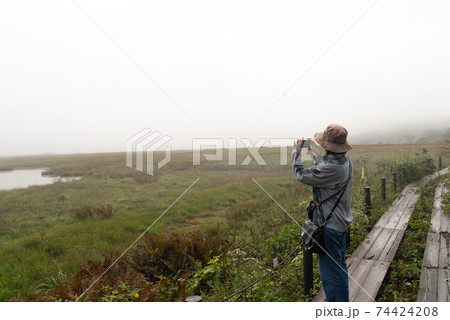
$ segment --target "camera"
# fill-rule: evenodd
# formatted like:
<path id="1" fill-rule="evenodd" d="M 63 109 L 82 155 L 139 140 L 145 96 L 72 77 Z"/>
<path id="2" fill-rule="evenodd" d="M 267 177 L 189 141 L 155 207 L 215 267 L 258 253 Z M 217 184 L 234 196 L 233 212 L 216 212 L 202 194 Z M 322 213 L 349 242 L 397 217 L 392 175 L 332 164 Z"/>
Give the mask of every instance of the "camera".
<path id="1" fill-rule="evenodd" d="M 301 148 L 309 148 L 310 146 L 310 140 L 308 139 L 309 140 L 304 140 L 302 144 Z"/>

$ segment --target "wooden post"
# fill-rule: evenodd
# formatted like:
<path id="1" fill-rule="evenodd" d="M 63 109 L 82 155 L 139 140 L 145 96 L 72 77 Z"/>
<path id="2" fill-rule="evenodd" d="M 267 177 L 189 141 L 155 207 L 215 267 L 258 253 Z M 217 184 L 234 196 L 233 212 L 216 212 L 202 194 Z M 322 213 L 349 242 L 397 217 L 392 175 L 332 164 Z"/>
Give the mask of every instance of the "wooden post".
<path id="1" fill-rule="evenodd" d="M 184 300 L 187 302 L 202 302 L 202 297 L 198 295 L 193 295 L 195 296 L 189 296 Z"/>
<path id="2" fill-rule="evenodd" d="M 396 192 L 397 186 L 397 173 L 395 172 L 392 173 L 393 177 L 393 188 L 394 192 Z"/>
<path id="3" fill-rule="evenodd" d="M 312 253 L 306 251 L 304 245 L 303 247 L 303 260 L 304 280 L 304 292 L 306 295 L 310 293 L 310 291 L 313 287 L 313 258 Z"/>
<path id="4" fill-rule="evenodd" d="M 366 210 L 365 214 L 370 214 L 371 204 L 370 187 L 365 187 L 364 190 L 364 199 Z"/>
<path id="5" fill-rule="evenodd" d="M 385 178 L 381 178 L 381 197 L 383 201 L 386 200 L 386 180 Z"/>
<path id="6" fill-rule="evenodd" d="M 439 172 L 442 168 L 442 156 L 439 156 Z"/>
<path id="7" fill-rule="evenodd" d="M 402 186 L 405 186 L 406 184 L 406 176 L 405 169 L 403 166 L 401 169 L 401 174 Z"/>

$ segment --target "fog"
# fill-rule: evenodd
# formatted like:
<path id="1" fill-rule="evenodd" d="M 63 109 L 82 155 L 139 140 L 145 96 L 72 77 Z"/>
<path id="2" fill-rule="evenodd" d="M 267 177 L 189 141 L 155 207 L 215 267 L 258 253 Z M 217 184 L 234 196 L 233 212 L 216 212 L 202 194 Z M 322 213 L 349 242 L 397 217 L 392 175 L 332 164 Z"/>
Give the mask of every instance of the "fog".
<path id="1" fill-rule="evenodd" d="M 54 1 L 0 1 L 0 155 L 125 151 L 126 139 L 146 127 L 172 137 L 172 148 L 190 148 L 192 138 L 284 138 L 310 136 L 330 123 L 339 123 L 348 129 L 350 142 L 390 142 L 389 137 L 406 132 L 419 136 L 428 129 L 446 130 L 450 125 L 450 36 L 449 3 L 445 1 L 212 1 Z"/>

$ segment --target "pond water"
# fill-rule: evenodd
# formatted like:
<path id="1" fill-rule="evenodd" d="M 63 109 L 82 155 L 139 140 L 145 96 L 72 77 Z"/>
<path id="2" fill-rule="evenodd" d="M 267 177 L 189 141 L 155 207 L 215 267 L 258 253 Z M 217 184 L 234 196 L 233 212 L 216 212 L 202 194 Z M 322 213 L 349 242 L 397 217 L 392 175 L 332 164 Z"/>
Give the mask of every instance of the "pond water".
<path id="1" fill-rule="evenodd" d="M 68 182 L 74 180 L 80 179 L 80 177 L 74 177 L 66 178 L 56 177 L 42 176 L 42 173 L 47 169 L 27 169 L 23 170 L 16 170 L 8 171 L 4 172 L 0 171 L 0 190 L 9 190 L 16 189 L 25 188 L 36 185 L 45 185 L 54 183 L 60 179 L 64 182 Z"/>

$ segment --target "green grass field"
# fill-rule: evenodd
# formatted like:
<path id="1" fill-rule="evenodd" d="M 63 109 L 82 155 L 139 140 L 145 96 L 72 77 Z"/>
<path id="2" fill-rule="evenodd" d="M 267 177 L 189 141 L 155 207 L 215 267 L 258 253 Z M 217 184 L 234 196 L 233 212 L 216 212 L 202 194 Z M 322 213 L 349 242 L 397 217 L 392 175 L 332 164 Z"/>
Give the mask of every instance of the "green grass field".
<path id="1" fill-rule="evenodd" d="M 173 152 L 171 162 L 158 171 L 153 180 L 125 166 L 125 153 L 40 156 L 0 158 L 0 169 L 50 168 L 49 173 L 61 176 L 82 176 L 81 180 L 0 192 L 0 301 L 38 293 L 63 283 L 91 260 L 101 260 L 103 256 L 123 251 L 166 210 L 179 195 L 198 178 L 197 183 L 149 230 L 149 234 L 183 234 L 199 229 L 219 229 L 232 243 L 232 249 L 244 251 L 247 258 L 256 259 L 256 264 L 248 264 L 250 260 L 239 260 L 233 267 L 248 270 L 245 275 L 230 271 L 226 283 L 216 280 L 206 288 L 195 287 L 211 300 L 216 300 L 242 286 L 269 267 L 273 258 L 282 259 L 295 245 L 300 232 L 293 223 L 251 179 L 256 179 L 300 224 L 305 218 L 304 207 L 310 197 L 311 190 L 293 179 L 289 160 L 287 166 L 279 166 L 279 148 L 264 148 L 259 151 L 268 165 L 260 166 L 253 161 L 247 166 L 229 166 L 227 161 L 205 161 L 199 166 L 192 166 L 192 153 L 184 151 Z M 354 164 L 353 193 L 353 211 L 356 219 L 352 227 L 351 252 L 364 237 L 368 229 L 397 195 L 392 189 L 391 176 L 392 162 L 421 152 L 425 145 L 368 145 L 355 147 L 349 154 Z M 260 301 L 282 300 L 308 300 L 301 292 L 301 276 L 293 283 L 292 278 L 301 271 L 301 257 L 297 256 L 285 269 L 286 277 L 277 281 L 273 279 L 255 289 L 252 299 Z M 71 214 L 78 208 L 88 206 L 97 208 L 111 203 L 115 214 L 107 219 L 97 216 L 78 220 Z M 372 188 L 373 212 L 369 219 L 364 215 L 362 199 L 364 185 Z M 380 200 L 380 180 L 383 176 L 387 178 L 387 201 Z M 437 165 L 437 146 L 427 146 L 428 154 Z M 247 156 L 246 150 L 238 150 L 238 164 Z M 318 279 L 314 291 L 320 290 Z M 268 285 L 273 294 L 262 293 L 268 290 Z M 225 150 L 223 159 L 229 159 Z"/>

